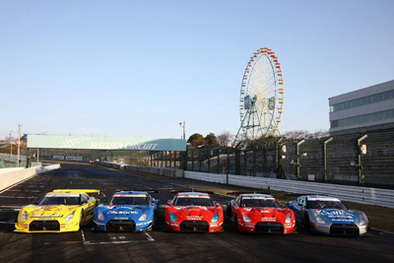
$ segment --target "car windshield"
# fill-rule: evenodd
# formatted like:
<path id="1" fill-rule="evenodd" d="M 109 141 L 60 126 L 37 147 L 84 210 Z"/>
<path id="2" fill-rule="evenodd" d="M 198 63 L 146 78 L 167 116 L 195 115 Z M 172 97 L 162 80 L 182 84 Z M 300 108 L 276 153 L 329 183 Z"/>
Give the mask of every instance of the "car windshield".
<path id="1" fill-rule="evenodd" d="M 52 197 L 45 196 L 43 199 L 42 198 L 38 204 L 39 205 L 80 205 L 80 197 L 78 196 L 64 197 L 50 196 Z"/>
<path id="2" fill-rule="evenodd" d="M 148 205 L 148 199 L 145 197 L 121 197 L 117 196 L 119 197 L 111 197 L 113 198 L 109 201 L 109 205 Z"/>
<path id="3" fill-rule="evenodd" d="M 201 198 L 183 197 L 179 197 L 175 199 L 174 206 L 214 206 L 214 205 L 213 201 L 209 198 Z"/>
<path id="4" fill-rule="evenodd" d="M 280 207 L 276 200 L 270 199 L 242 199 L 241 204 L 241 206 L 246 207 L 271 207 L 278 208 Z"/>
<path id="5" fill-rule="evenodd" d="M 324 208 L 337 209 L 345 210 L 347 209 L 345 205 L 342 202 L 338 201 L 318 200 L 320 201 L 307 201 L 307 207 L 313 209 L 326 209 Z"/>

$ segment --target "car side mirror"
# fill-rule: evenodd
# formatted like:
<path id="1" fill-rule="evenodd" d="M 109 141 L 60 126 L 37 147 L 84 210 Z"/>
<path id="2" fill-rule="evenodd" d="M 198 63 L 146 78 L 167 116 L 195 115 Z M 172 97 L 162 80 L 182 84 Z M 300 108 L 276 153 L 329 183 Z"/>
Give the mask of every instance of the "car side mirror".
<path id="1" fill-rule="evenodd" d="M 216 202 L 215 205 L 216 208 L 219 208 L 220 207 L 220 203 L 218 202 Z"/>
<path id="2" fill-rule="evenodd" d="M 33 201 L 33 203 L 34 205 L 38 205 L 38 201 Z"/>
<path id="3" fill-rule="evenodd" d="M 167 201 L 167 206 L 171 206 L 172 205 L 171 201 Z"/>

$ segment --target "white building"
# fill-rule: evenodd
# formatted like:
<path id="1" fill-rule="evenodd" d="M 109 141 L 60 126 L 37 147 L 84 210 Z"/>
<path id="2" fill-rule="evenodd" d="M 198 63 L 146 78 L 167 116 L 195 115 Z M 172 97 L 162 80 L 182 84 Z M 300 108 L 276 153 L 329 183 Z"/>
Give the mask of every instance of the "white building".
<path id="1" fill-rule="evenodd" d="M 394 128 L 394 80 L 392 80 L 387 82 L 329 98 L 330 112 L 329 116 L 330 124 L 330 135 L 336 135 L 352 133 L 363 133 L 369 131 Z"/>

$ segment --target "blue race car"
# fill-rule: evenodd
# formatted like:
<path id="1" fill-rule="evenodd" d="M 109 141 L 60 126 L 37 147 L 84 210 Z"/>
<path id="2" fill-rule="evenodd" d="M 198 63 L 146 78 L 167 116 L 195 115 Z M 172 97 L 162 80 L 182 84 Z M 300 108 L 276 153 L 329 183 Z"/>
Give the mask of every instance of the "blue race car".
<path id="1" fill-rule="evenodd" d="M 368 219 L 364 212 L 356 210 L 348 210 L 346 206 L 337 198 L 327 196 L 313 195 L 299 196 L 295 201 L 288 202 L 289 208 L 293 210 L 296 217 L 297 224 L 301 225 L 308 231 L 324 234 L 333 235 L 364 235 L 367 233 L 368 223 Z"/>
<path id="2" fill-rule="evenodd" d="M 120 191 L 115 193 L 114 193 L 106 205 L 102 204 L 96 207 L 94 214 L 94 223 L 95 229 L 103 231 L 147 231 L 151 230 L 157 217 L 159 206 L 159 200 L 152 198 L 148 192 L 136 191 Z"/>

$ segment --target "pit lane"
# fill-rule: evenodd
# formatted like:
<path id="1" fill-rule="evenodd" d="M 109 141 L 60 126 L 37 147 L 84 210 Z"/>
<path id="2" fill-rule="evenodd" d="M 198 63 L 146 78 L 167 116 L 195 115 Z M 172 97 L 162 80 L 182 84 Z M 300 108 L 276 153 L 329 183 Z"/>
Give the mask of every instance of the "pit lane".
<path id="1" fill-rule="evenodd" d="M 211 187 L 224 187 L 235 190 L 237 188 L 185 179 L 152 177 L 143 177 L 95 166 L 62 164 L 62 169 L 36 176 L 0 193 L 0 262 L 161 262 L 216 262 L 220 261 L 235 262 L 347 262 L 355 261 L 362 262 L 394 262 L 394 254 L 392 250 L 394 239 L 392 235 L 371 230 L 366 237 L 331 237 L 311 235 L 300 230 L 295 235 L 255 235 L 238 233 L 226 221 L 223 233 L 206 234 L 202 233 L 173 233 L 164 231 L 163 214 L 163 204 L 174 196 L 169 190 L 196 190 Z M 74 233 L 51 234 L 28 234 L 14 233 L 14 223 L 20 208 L 38 199 L 46 193 L 57 188 L 96 188 L 101 190 L 103 194 L 99 197 L 103 202 L 115 191 L 121 189 L 145 190 L 154 189 L 161 191 L 153 196 L 161 200 L 161 207 L 158 221 L 151 232 L 126 233 L 122 232 L 94 232 L 91 223 Z M 231 198 L 222 195 L 213 195 L 214 199 L 224 205 Z"/>

